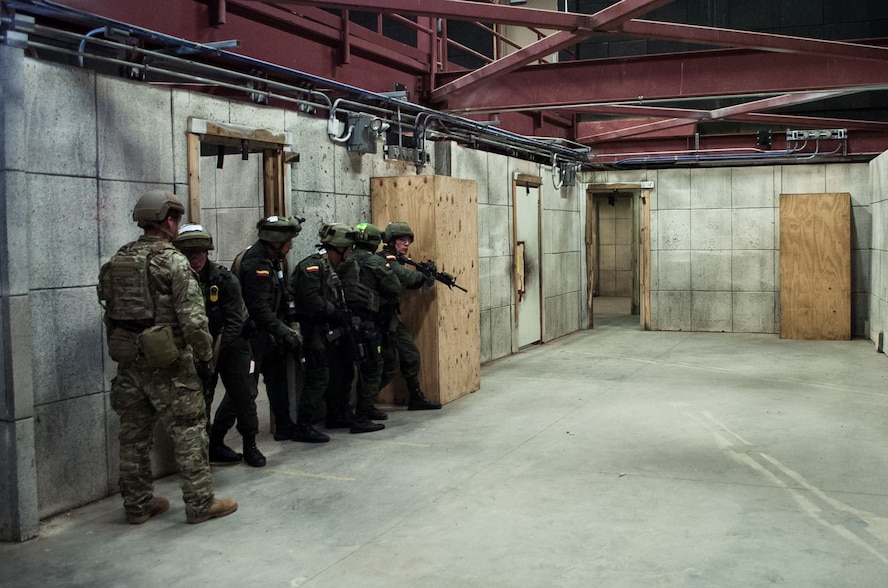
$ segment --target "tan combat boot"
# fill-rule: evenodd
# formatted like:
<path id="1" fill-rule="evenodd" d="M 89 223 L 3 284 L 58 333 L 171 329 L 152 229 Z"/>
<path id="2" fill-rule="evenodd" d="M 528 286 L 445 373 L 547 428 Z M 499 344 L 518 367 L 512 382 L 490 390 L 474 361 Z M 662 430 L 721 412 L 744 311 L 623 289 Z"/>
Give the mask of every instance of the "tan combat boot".
<path id="1" fill-rule="evenodd" d="M 167 511 L 170 505 L 169 500 L 163 497 L 155 496 L 152 499 L 146 512 L 140 515 L 133 515 L 127 514 L 126 518 L 128 523 L 133 524 L 143 524 L 151 518 Z"/>
<path id="2" fill-rule="evenodd" d="M 199 515 L 195 514 L 188 514 L 186 519 L 188 524 L 195 524 L 204 522 L 214 518 L 218 518 L 226 516 L 235 512 L 238 506 L 234 499 L 220 499 L 214 498 L 208 510 L 204 513 Z"/>

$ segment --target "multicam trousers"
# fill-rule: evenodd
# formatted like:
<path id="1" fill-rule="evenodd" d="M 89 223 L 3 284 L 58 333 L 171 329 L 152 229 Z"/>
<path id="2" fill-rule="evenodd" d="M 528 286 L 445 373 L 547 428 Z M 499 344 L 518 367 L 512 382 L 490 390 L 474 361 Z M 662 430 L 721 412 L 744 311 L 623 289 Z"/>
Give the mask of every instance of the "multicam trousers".
<path id="1" fill-rule="evenodd" d="M 181 486 L 188 515 L 203 515 L 209 508 L 214 496 L 209 464 L 205 406 L 200 380 L 196 374 L 191 353 L 180 350 L 178 361 L 165 369 L 152 369 L 143 359 L 119 365 L 117 375 L 112 381 L 111 405 L 120 418 L 120 488 L 127 515 L 138 516 L 148 511 L 153 495 L 153 476 L 150 457 L 155 422 L 159 418 L 172 439 L 175 460 L 182 478 Z"/>

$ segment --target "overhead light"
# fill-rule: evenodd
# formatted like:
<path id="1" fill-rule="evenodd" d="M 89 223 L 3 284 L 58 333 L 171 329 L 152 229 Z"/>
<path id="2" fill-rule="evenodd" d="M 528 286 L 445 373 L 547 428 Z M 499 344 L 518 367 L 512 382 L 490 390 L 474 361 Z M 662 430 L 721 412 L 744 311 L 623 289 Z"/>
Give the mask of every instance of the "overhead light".
<path id="1" fill-rule="evenodd" d="M 513 6 L 518 5 L 523 5 L 527 3 L 527 0 L 509 0 L 509 4 Z"/>

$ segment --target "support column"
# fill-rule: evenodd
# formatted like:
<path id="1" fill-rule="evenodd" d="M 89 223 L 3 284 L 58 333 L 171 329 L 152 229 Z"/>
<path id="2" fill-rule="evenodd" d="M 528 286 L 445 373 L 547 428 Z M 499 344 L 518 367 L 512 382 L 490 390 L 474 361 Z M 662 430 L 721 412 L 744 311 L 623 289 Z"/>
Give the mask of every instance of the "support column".
<path id="1" fill-rule="evenodd" d="M 34 403 L 32 377 L 32 349 L 26 248 L 27 230 L 28 194 L 25 167 L 24 90 L 24 56 L 22 50 L 0 45 L 0 461 L 3 465 L 0 469 L 0 540 L 22 541 L 35 537 L 39 530 L 37 482 L 35 458 Z"/>

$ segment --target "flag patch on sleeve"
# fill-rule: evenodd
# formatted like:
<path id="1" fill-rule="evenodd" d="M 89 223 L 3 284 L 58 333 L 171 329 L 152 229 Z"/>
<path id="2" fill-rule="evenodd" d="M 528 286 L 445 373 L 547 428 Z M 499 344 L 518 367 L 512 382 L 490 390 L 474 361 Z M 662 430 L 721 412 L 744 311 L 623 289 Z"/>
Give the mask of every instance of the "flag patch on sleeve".
<path id="1" fill-rule="evenodd" d="M 307 273 L 315 273 L 319 271 L 319 266 L 315 265 L 304 268 Z"/>
<path id="2" fill-rule="evenodd" d="M 269 270 L 265 269 L 257 269 L 256 272 L 256 276 L 261 277 L 268 277 L 270 274 Z"/>

